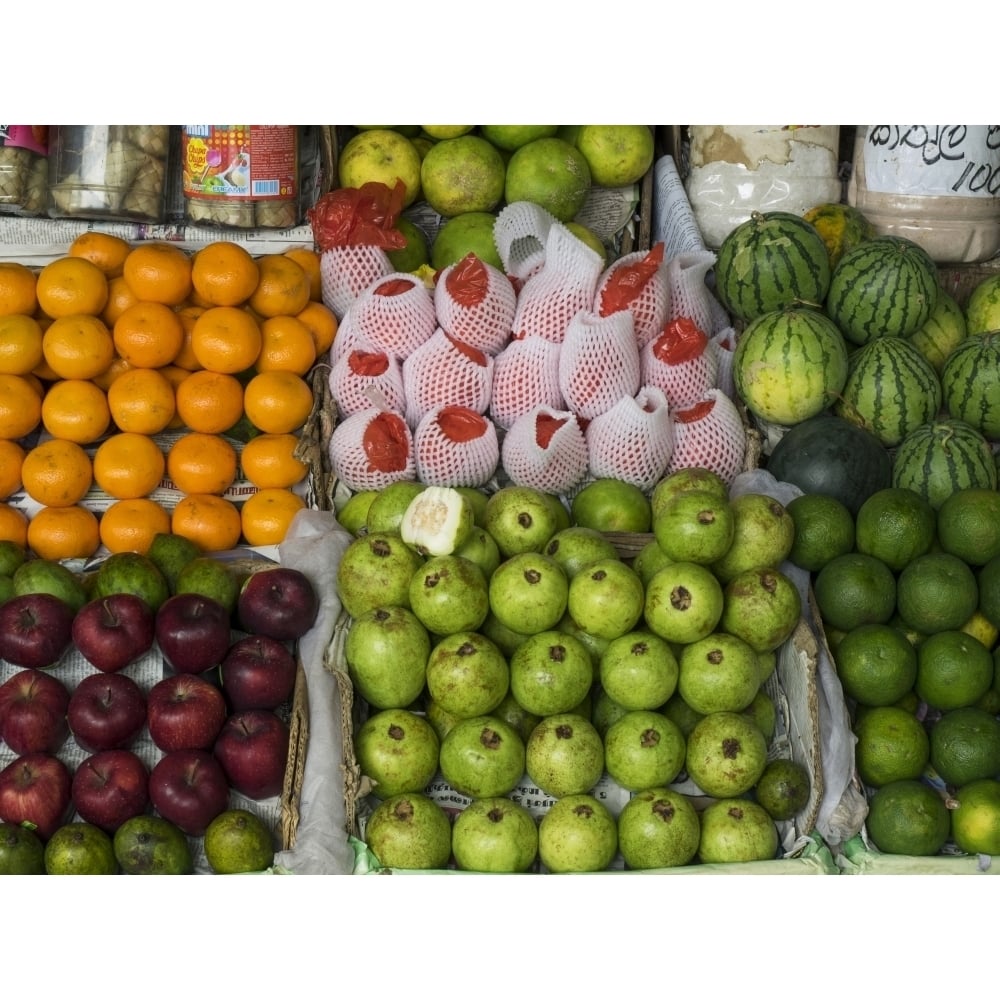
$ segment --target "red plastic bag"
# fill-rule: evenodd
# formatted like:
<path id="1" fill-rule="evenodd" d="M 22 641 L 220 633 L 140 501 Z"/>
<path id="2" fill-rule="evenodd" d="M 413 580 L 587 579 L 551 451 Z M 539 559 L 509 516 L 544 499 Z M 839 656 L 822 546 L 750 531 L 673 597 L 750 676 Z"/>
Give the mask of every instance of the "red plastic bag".
<path id="1" fill-rule="evenodd" d="M 387 250 L 405 249 L 407 239 L 396 227 L 396 221 L 403 207 L 406 189 L 402 181 L 398 179 L 393 189 L 380 182 L 367 182 L 359 188 L 344 187 L 333 190 L 321 196 L 306 214 L 313 231 L 314 241 L 321 252 L 334 247 L 353 246 L 375 246 Z"/>
<path id="2" fill-rule="evenodd" d="M 618 311 L 628 309 L 630 305 L 639 295 L 661 266 L 664 253 L 664 244 L 659 242 L 641 259 L 627 265 L 622 266 L 613 271 L 603 289 L 599 312 L 600 316 L 608 316 Z"/>

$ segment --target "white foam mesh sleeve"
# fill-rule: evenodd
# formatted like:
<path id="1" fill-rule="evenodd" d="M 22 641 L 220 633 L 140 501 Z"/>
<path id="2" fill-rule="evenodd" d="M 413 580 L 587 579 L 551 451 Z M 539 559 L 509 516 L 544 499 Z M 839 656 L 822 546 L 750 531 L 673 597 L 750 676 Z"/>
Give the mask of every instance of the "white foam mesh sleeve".
<path id="1" fill-rule="evenodd" d="M 414 444 L 417 474 L 420 481 L 430 485 L 456 487 L 460 486 L 479 487 L 486 485 L 496 472 L 500 457 L 499 441 L 496 427 L 489 418 L 466 407 L 448 405 L 429 411 L 418 424 L 414 433 Z"/>
<path id="2" fill-rule="evenodd" d="M 504 469 L 511 482 L 553 494 L 566 494 L 586 477 L 588 462 L 587 447 L 584 433 L 575 415 L 571 411 L 539 406 L 519 417 L 505 434 L 501 448 L 501 458 Z"/>

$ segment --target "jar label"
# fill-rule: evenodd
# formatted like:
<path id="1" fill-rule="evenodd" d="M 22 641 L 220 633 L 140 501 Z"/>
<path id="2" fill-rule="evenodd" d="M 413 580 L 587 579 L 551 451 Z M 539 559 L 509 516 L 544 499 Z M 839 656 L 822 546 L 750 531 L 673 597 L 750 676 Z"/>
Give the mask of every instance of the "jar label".
<path id="1" fill-rule="evenodd" d="M 866 133 L 863 156 L 865 183 L 870 192 L 916 196 L 940 196 L 990 198 L 1000 197 L 1000 125 L 869 125 Z"/>
<path id="2" fill-rule="evenodd" d="M 184 196 L 211 199 L 295 201 L 297 197 L 298 159 L 297 126 L 249 125 L 184 125 L 182 129 L 182 183 Z"/>
<path id="3" fill-rule="evenodd" d="M 43 156 L 48 154 L 48 133 L 49 127 L 45 125 L 0 125 L 0 147 L 20 147 Z"/>

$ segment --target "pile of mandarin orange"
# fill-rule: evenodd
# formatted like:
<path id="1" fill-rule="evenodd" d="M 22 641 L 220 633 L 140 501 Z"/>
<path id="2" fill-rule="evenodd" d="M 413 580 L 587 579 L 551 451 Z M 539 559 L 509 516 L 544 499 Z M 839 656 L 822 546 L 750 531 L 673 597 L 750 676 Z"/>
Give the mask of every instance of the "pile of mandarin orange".
<path id="1" fill-rule="evenodd" d="M 164 241 L 132 244 L 109 234 L 88 231 L 71 243 L 66 255 L 40 267 L 0 261 L 0 537 L 27 546 L 36 556 L 49 559 L 86 558 L 100 550 L 145 552 L 155 534 L 169 531 L 189 538 L 205 551 L 224 551 L 240 544 L 263 545 L 280 543 L 294 514 L 306 504 L 296 487 L 309 471 L 294 451 L 314 401 L 308 372 L 337 336 L 337 319 L 321 300 L 318 253 L 306 247 L 255 257 L 239 244 L 221 239 L 190 253 Z M 153 497 L 166 477 L 181 494 L 169 511 Z M 81 502 L 95 485 L 113 500 L 98 514 Z M 239 476 L 257 488 L 238 504 L 224 496 Z M 7 501 L 22 489 L 38 506 L 30 517 Z M 247 443 L 238 451 L 229 432 L 238 424 L 249 430 Z M 171 432 L 174 443 L 165 450 L 157 444 L 160 432 Z"/>

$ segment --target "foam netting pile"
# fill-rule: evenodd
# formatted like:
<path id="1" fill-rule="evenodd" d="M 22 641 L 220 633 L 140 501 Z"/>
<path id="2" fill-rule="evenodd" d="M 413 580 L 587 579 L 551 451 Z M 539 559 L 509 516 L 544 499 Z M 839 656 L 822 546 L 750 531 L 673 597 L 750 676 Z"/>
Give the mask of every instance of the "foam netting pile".
<path id="1" fill-rule="evenodd" d="M 330 396 L 339 418 L 329 440 L 330 467 L 337 480 L 352 491 L 377 489 L 406 478 L 432 485 L 482 487 L 510 482 L 569 497 L 595 478 L 617 478 L 649 492 L 663 476 L 683 467 L 710 467 L 729 483 L 743 467 L 747 436 L 732 384 L 732 358 L 736 337 L 729 318 L 705 282 L 716 256 L 709 251 L 664 258 L 663 244 L 624 256 L 610 264 L 538 205 L 522 202 L 509 205 L 497 217 L 493 235 L 503 271 L 472 255 L 439 271 L 432 287 L 413 274 L 394 273 L 385 253 L 364 246 L 322 253 L 323 299 L 341 321 L 331 352 Z"/>

